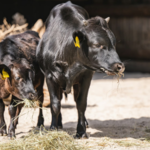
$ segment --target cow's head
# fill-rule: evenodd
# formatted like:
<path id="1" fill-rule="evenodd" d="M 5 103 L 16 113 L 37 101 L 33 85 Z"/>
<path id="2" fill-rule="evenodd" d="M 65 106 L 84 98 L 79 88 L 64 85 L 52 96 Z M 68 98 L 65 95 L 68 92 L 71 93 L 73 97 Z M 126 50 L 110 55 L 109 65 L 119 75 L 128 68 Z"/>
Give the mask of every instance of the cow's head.
<path id="1" fill-rule="evenodd" d="M 1 66 L 0 64 L 0 69 L 1 77 L 4 81 L 5 79 L 5 87 L 7 91 L 15 96 L 20 99 L 26 99 L 33 100 L 37 98 L 37 94 L 34 88 L 33 84 L 33 80 L 35 75 L 34 76 L 34 71 L 32 65 L 30 65 L 26 59 L 23 58 L 17 61 L 12 61 L 10 62 L 12 63 L 7 66 L 2 64 Z"/>
<path id="2" fill-rule="evenodd" d="M 84 20 L 82 24 L 82 27 L 80 31 L 75 31 L 73 34 L 74 43 L 77 48 L 78 46 L 78 58 L 81 63 L 86 67 L 95 71 L 101 71 L 106 73 L 109 75 L 121 74 L 123 73 L 125 69 L 124 65 L 120 60 L 118 55 L 116 51 L 116 41 L 115 37 L 113 33 L 109 28 L 108 26 L 109 18 L 104 19 L 100 17 L 96 17 L 88 20 Z"/>

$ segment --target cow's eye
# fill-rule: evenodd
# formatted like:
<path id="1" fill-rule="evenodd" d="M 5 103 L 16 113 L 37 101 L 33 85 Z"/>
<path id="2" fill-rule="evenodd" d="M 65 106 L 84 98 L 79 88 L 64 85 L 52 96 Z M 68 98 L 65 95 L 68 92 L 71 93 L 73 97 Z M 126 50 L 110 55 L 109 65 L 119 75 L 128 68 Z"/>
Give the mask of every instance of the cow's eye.
<path id="1" fill-rule="evenodd" d="M 16 80 L 20 80 L 20 77 L 15 77 Z"/>
<path id="2" fill-rule="evenodd" d="M 102 49 L 106 50 L 107 48 L 107 47 L 103 45 L 102 48 Z"/>
<path id="3" fill-rule="evenodd" d="M 100 44 L 93 44 L 93 46 L 91 47 L 98 48 L 100 47 Z"/>
<path id="4" fill-rule="evenodd" d="M 24 82 L 26 81 L 22 78 L 20 78 L 20 82 Z"/>

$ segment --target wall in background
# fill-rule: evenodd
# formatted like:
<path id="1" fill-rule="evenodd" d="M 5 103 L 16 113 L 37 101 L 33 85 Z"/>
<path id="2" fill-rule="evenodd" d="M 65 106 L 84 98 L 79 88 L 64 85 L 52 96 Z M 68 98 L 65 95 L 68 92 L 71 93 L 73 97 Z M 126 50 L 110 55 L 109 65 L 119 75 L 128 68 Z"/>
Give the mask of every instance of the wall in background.
<path id="1" fill-rule="evenodd" d="M 126 68 L 127 71 L 131 71 L 150 72 L 149 66 L 150 62 L 150 0 L 72 0 L 72 2 L 79 5 L 83 7 L 87 10 L 91 17 L 100 15 L 98 16 L 106 17 L 110 16 L 111 18 L 109 25 L 111 29 L 114 33 L 117 39 L 117 51 L 122 59 L 126 62 L 127 67 Z M 3 19 L 5 16 L 10 23 L 12 20 L 12 15 L 18 12 L 24 15 L 28 22 L 30 28 L 40 17 L 44 22 L 48 16 L 50 11 L 53 7 L 59 3 L 66 2 L 63 0 L 4 0 L 1 2 L 0 17 L 0 22 L 1 24 Z"/>

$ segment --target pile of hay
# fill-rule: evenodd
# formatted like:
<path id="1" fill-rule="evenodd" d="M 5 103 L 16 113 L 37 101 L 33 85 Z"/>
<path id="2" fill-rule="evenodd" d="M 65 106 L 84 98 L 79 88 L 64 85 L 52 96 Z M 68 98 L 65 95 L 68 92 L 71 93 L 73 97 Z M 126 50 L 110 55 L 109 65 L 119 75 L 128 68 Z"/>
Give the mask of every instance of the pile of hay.
<path id="1" fill-rule="evenodd" d="M 10 141 L 6 143 L 0 144 L 0 150 L 85 150 L 85 149 L 87 150 L 87 147 L 82 146 L 73 139 L 70 135 L 63 131 L 58 131 L 60 132 L 54 131 L 48 131 L 44 130 L 46 131 L 37 131 L 32 132 L 27 136 L 23 138 L 19 139 L 10 140 Z"/>
<path id="2" fill-rule="evenodd" d="M 4 143 L 0 144 L 0 150 L 86 150 L 88 149 L 87 146 L 81 145 L 81 143 L 79 144 L 77 140 L 76 140 L 66 132 L 62 131 L 47 131 L 45 128 L 41 127 L 44 129 L 36 130 L 35 130 L 29 133 L 30 134 L 26 136 L 19 139 L 14 139 Z M 39 102 L 35 100 L 36 101 L 31 101 L 27 99 L 25 99 L 17 103 L 15 107 L 19 104 L 24 104 L 24 107 L 29 108 L 41 108 L 38 106 Z M 21 116 L 16 116 L 19 117 Z M 41 109 L 43 109 L 42 107 Z"/>

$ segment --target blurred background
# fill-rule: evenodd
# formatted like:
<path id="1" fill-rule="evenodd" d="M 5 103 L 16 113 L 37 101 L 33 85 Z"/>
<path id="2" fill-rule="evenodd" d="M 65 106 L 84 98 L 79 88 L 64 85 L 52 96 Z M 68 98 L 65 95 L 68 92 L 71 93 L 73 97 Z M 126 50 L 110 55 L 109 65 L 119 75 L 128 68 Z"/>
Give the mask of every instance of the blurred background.
<path id="1" fill-rule="evenodd" d="M 121 59 L 125 62 L 126 66 L 126 72 L 138 72 L 149 73 L 150 71 L 150 30 L 150 0 L 72 0 L 72 2 L 81 6 L 85 8 L 88 12 L 91 17 L 98 15 L 105 18 L 109 16 L 112 17 L 109 24 L 111 29 L 114 33 L 116 37 L 117 41 L 117 50 Z M 44 23 L 48 16 L 50 11 L 53 7 L 59 3 L 66 2 L 65 0 L 3 0 L 1 1 L 0 16 L 0 24 L 4 24 L 3 23 L 4 16 L 6 18 L 8 23 L 13 24 L 13 23 L 21 25 L 28 23 L 25 27 L 31 29 L 38 19 L 41 19 L 42 19 Z M 41 20 L 35 25 L 41 27 L 34 27 L 36 28 L 41 28 L 42 25 Z M 42 36 L 44 29 L 40 35 Z M 19 17 L 21 13 L 23 16 Z M 18 13 L 20 13 L 19 15 L 18 17 Z M 37 31 L 38 29 L 34 29 Z"/>

